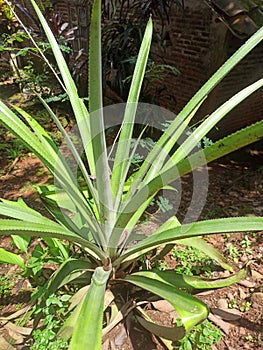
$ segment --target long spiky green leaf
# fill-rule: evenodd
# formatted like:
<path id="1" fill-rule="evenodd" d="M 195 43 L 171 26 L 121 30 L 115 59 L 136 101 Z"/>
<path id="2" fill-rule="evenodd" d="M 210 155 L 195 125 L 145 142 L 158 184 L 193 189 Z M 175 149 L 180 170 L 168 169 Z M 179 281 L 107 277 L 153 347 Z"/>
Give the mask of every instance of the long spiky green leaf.
<path id="1" fill-rule="evenodd" d="M 187 332 L 194 326 L 199 323 L 203 321 L 207 317 L 209 312 L 207 306 L 201 301 L 181 290 L 178 287 L 168 283 L 166 283 L 160 279 L 155 279 L 153 275 L 149 274 L 148 275 L 138 274 L 132 274 L 126 277 L 125 280 L 136 285 L 153 293 L 168 301 L 174 308 L 177 312 L 181 321 Z"/>
<path id="2" fill-rule="evenodd" d="M 201 221 L 189 224 L 178 226 L 159 233 L 153 234 L 130 248 L 117 259 L 114 261 L 114 265 L 118 266 L 122 262 L 128 259 L 134 259 L 151 250 L 161 245 L 176 241 L 176 239 L 182 239 L 194 236 L 199 236 L 208 234 L 225 233 L 252 231 L 259 231 L 263 230 L 263 218 L 259 217 L 235 217 L 233 218 L 227 218 Z"/>
<path id="3" fill-rule="evenodd" d="M 89 115 L 88 111 L 85 106 L 83 101 L 79 98 L 76 86 L 73 80 L 65 60 L 57 42 L 42 13 L 34 0 L 30 0 L 35 10 L 43 28 L 49 42 L 58 66 L 70 100 L 79 129 L 84 149 L 86 153 L 87 159 L 91 173 L 94 174 L 95 169 L 92 148 L 89 120 Z"/>
<path id="4" fill-rule="evenodd" d="M 89 190 L 91 193 L 97 207 L 98 208 L 99 208 L 98 199 L 98 194 L 96 190 L 93 185 L 89 175 L 81 157 L 79 153 L 71 139 L 62 125 L 59 119 L 46 102 L 39 94 L 38 97 L 56 124 L 64 139 L 76 162 L 80 168 L 80 169 L 85 180 Z"/>
<path id="5" fill-rule="evenodd" d="M 78 243 L 84 247 L 86 247 L 91 255 L 104 261 L 106 257 L 102 250 L 94 244 L 90 242 L 76 234 L 70 231 L 58 224 L 54 223 L 53 225 L 47 226 L 46 224 L 35 222 L 30 222 L 8 219 L 0 219 L 0 234 L 8 236 L 12 234 L 18 234 L 22 236 L 41 237 L 46 237 L 57 238 L 63 240 L 67 240 L 74 243 Z"/>
<path id="6" fill-rule="evenodd" d="M 93 4 L 90 28 L 89 57 L 89 99 L 90 121 L 90 127 L 92 140 L 92 144 L 95 166 L 96 185 L 99 195 L 100 205 L 99 210 L 101 223 L 105 234 L 105 241 L 109 241 L 109 233 L 114 216 L 112 196 L 110 182 L 110 170 L 108 160 L 104 126 L 103 111 L 102 88 L 101 48 L 101 0 L 95 0 Z"/>
<path id="7" fill-rule="evenodd" d="M 115 159 L 112 174 L 112 188 L 115 199 L 120 197 L 116 195 L 120 192 L 123 192 L 123 186 L 120 186 L 120 183 L 123 183 L 123 179 L 126 175 L 127 172 L 126 169 L 129 163 L 128 161 L 134 124 L 139 97 L 149 54 L 151 43 L 153 28 L 152 21 L 150 17 L 147 25 L 136 63 L 135 69 L 133 75 L 130 89 L 123 120 Z"/>
<path id="8" fill-rule="evenodd" d="M 0 100 L 0 119 L 7 129 L 9 130 L 19 139 L 35 154 L 54 176 L 59 185 L 65 190 L 72 199 L 81 214 L 86 220 L 96 241 L 101 245 L 105 244 L 104 240 L 99 224 L 95 219 L 92 211 L 87 201 L 79 187 L 74 176 L 68 166 L 63 156 L 57 151 L 56 147 L 52 142 L 48 144 L 48 138 L 40 125 L 35 120 L 31 122 L 28 114 L 20 110 L 21 113 L 27 118 L 35 132 L 34 134 L 23 121 L 2 102 Z"/>
<path id="9" fill-rule="evenodd" d="M 90 287 L 82 305 L 80 313 L 78 317 L 77 323 L 70 343 L 69 350 L 86 350 L 90 349 L 95 350 L 100 350 L 102 345 L 102 331 L 103 313 L 104 299 L 106 287 L 107 282 L 111 272 L 111 270 L 104 270 L 103 267 L 99 267 L 95 270 Z"/>

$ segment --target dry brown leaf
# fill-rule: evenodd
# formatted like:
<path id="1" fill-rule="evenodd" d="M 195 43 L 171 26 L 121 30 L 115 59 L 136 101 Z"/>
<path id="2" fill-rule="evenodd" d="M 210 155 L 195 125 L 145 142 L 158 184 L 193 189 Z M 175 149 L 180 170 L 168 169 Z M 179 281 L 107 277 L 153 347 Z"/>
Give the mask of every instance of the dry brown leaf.
<path id="1" fill-rule="evenodd" d="M 4 328 L 7 330 L 9 335 L 12 340 L 13 343 L 17 345 L 18 344 L 23 344 L 24 340 L 24 337 L 20 334 L 7 327 Z"/>
<path id="2" fill-rule="evenodd" d="M 131 307 L 131 302 L 127 302 L 120 310 L 117 314 L 113 321 L 102 330 L 102 337 L 105 337 L 110 330 L 111 330 L 120 322 L 128 315 L 131 310 L 135 308 L 135 305 L 132 305 Z"/>
<path id="3" fill-rule="evenodd" d="M 32 328 L 24 327 L 22 327 L 10 322 L 8 322 L 5 326 L 5 327 L 10 329 L 13 330 L 13 331 L 23 335 L 30 335 L 32 331 Z"/>
<path id="4" fill-rule="evenodd" d="M 18 318 L 20 316 L 23 314 L 24 314 L 29 311 L 34 304 L 35 303 L 30 303 L 29 305 L 21 309 L 10 315 L 6 317 L 0 317 L 0 320 L 3 321 L 7 321 Z"/>
<path id="5" fill-rule="evenodd" d="M 105 342 L 103 342 L 102 346 L 102 350 L 109 350 L 109 341 L 111 340 L 107 339 L 106 338 Z"/>
<path id="6" fill-rule="evenodd" d="M 216 315 L 220 317 L 221 319 L 229 321 L 234 321 L 241 318 L 242 314 L 239 310 L 235 309 L 223 308 L 211 308 L 211 312 Z"/>
<path id="7" fill-rule="evenodd" d="M 31 328 L 23 327 L 18 326 L 13 323 L 9 322 L 8 323 L 4 325 L 4 327 L 8 332 L 11 338 L 14 339 L 16 345 L 17 344 L 23 344 L 24 340 L 24 336 L 27 335 L 31 334 L 32 330 Z"/>
<path id="8" fill-rule="evenodd" d="M 0 337 L 0 349 L 5 350 L 15 350 L 15 348 L 10 344 L 1 336 Z"/>
<path id="9" fill-rule="evenodd" d="M 225 322 L 219 317 L 211 313 L 208 315 L 208 319 L 221 329 L 225 334 L 229 334 L 231 327 L 228 323 Z"/>
<path id="10" fill-rule="evenodd" d="M 106 310 L 106 309 L 111 303 L 115 298 L 114 294 L 108 289 L 109 290 L 106 290 L 104 301 L 104 310 Z"/>
<path id="11" fill-rule="evenodd" d="M 151 303 L 154 307 L 156 309 L 160 311 L 160 312 L 164 312 L 169 313 L 173 311 L 174 311 L 174 307 L 167 301 L 165 300 L 157 300 L 159 301 L 155 301 Z"/>
<path id="12" fill-rule="evenodd" d="M 116 346 L 122 346 L 126 341 L 128 337 L 128 335 L 126 329 L 122 323 L 121 325 L 120 323 L 118 332 L 114 339 L 114 342 Z"/>

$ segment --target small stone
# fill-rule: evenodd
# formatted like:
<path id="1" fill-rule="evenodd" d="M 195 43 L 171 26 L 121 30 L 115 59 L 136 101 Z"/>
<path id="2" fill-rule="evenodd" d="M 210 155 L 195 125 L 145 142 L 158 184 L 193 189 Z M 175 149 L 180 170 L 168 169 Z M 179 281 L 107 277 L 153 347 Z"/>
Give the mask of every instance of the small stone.
<path id="1" fill-rule="evenodd" d="M 237 283 L 243 286 L 248 288 L 252 288 L 255 287 L 256 283 L 255 285 L 255 282 L 245 279 L 241 280 Z"/>
<path id="2" fill-rule="evenodd" d="M 263 293 L 261 292 L 256 292 L 252 294 L 251 298 L 251 302 L 254 303 L 259 304 L 257 305 L 263 306 Z"/>
<path id="3" fill-rule="evenodd" d="M 236 298 L 234 297 L 236 296 L 232 293 L 228 293 L 227 296 L 229 300 L 232 299 Z"/>
<path id="4" fill-rule="evenodd" d="M 247 331 L 245 328 L 241 327 L 240 326 L 239 335 L 241 336 L 245 336 L 246 335 Z"/>
<path id="5" fill-rule="evenodd" d="M 242 300 L 246 299 L 247 295 L 243 290 L 244 289 L 240 288 L 237 290 L 239 291 L 239 295 Z"/>
<path id="6" fill-rule="evenodd" d="M 165 300 L 157 300 L 159 301 L 152 302 L 152 306 L 153 305 L 155 309 L 159 310 L 160 312 L 164 312 L 168 313 L 174 311 L 174 307 L 168 302 Z"/>
<path id="7" fill-rule="evenodd" d="M 255 280 L 259 280 L 263 279 L 263 275 L 260 273 L 254 270 L 251 271 L 252 277 L 252 279 Z"/>
<path id="8" fill-rule="evenodd" d="M 242 262 L 247 262 L 248 260 L 248 258 L 246 254 L 245 254 L 241 256 L 240 259 Z"/>
<path id="9" fill-rule="evenodd" d="M 223 298 L 219 298 L 221 299 L 218 299 L 217 304 L 218 308 L 223 309 L 227 309 L 228 307 L 228 300 Z"/>

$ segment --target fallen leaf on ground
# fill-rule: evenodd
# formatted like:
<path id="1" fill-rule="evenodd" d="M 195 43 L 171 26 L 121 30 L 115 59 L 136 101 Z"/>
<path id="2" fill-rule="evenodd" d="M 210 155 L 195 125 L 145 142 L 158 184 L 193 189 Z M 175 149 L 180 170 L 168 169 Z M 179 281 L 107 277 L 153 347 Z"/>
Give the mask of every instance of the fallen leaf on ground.
<path id="1" fill-rule="evenodd" d="M 211 312 L 215 315 L 219 316 L 221 319 L 229 321 L 233 321 L 241 318 L 242 314 L 239 310 L 235 309 L 221 308 L 211 308 Z"/>
<path id="2" fill-rule="evenodd" d="M 225 322 L 219 317 L 211 313 L 208 315 L 208 319 L 221 329 L 225 334 L 229 334 L 231 327 L 228 323 Z"/>

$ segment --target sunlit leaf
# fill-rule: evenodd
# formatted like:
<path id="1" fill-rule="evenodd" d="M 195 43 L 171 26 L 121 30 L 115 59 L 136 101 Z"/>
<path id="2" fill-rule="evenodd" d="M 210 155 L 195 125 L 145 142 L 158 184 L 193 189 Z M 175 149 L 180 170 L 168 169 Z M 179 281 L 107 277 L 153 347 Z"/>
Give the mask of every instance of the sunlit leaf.
<path id="1" fill-rule="evenodd" d="M 205 319 L 208 314 L 208 310 L 205 304 L 199 300 L 184 292 L 180 290 L 172 284 L 168 284 L 160 280 L 154 279 L 154 275 L 132 274 L 125 278 L 125 280 L 151 292 L 155 294 L 168 301 L 174 308 L 178 314 L 183 326 L 187 332 L 195 325 L 199 323 Z"/>
<path id="2" fill-rule="evenodd" d="M 89 349 L 100 350 L 102 342 L 102 325 L 104 305 L 104 296 L 106 288 L 106 284 L 108 280 L 111 270 L 105 271 L 102 267 L 98 267 L 95 271 L 92 279 L 91 284 L 82 305 L 72 337 L 69 348 L 69 350 L 85 350 Z M 83 338 L 83 333 L 85 335 Z"/>
<path id="3" fill-rule="evenodd" d="M 0 262 L 5 263 L 16 265 L 17 265 L 23 268 L 25 267 L 25 263 L 23 258 L 21 256 L 8 251 L 3 248 L 0 248 Z"/>

